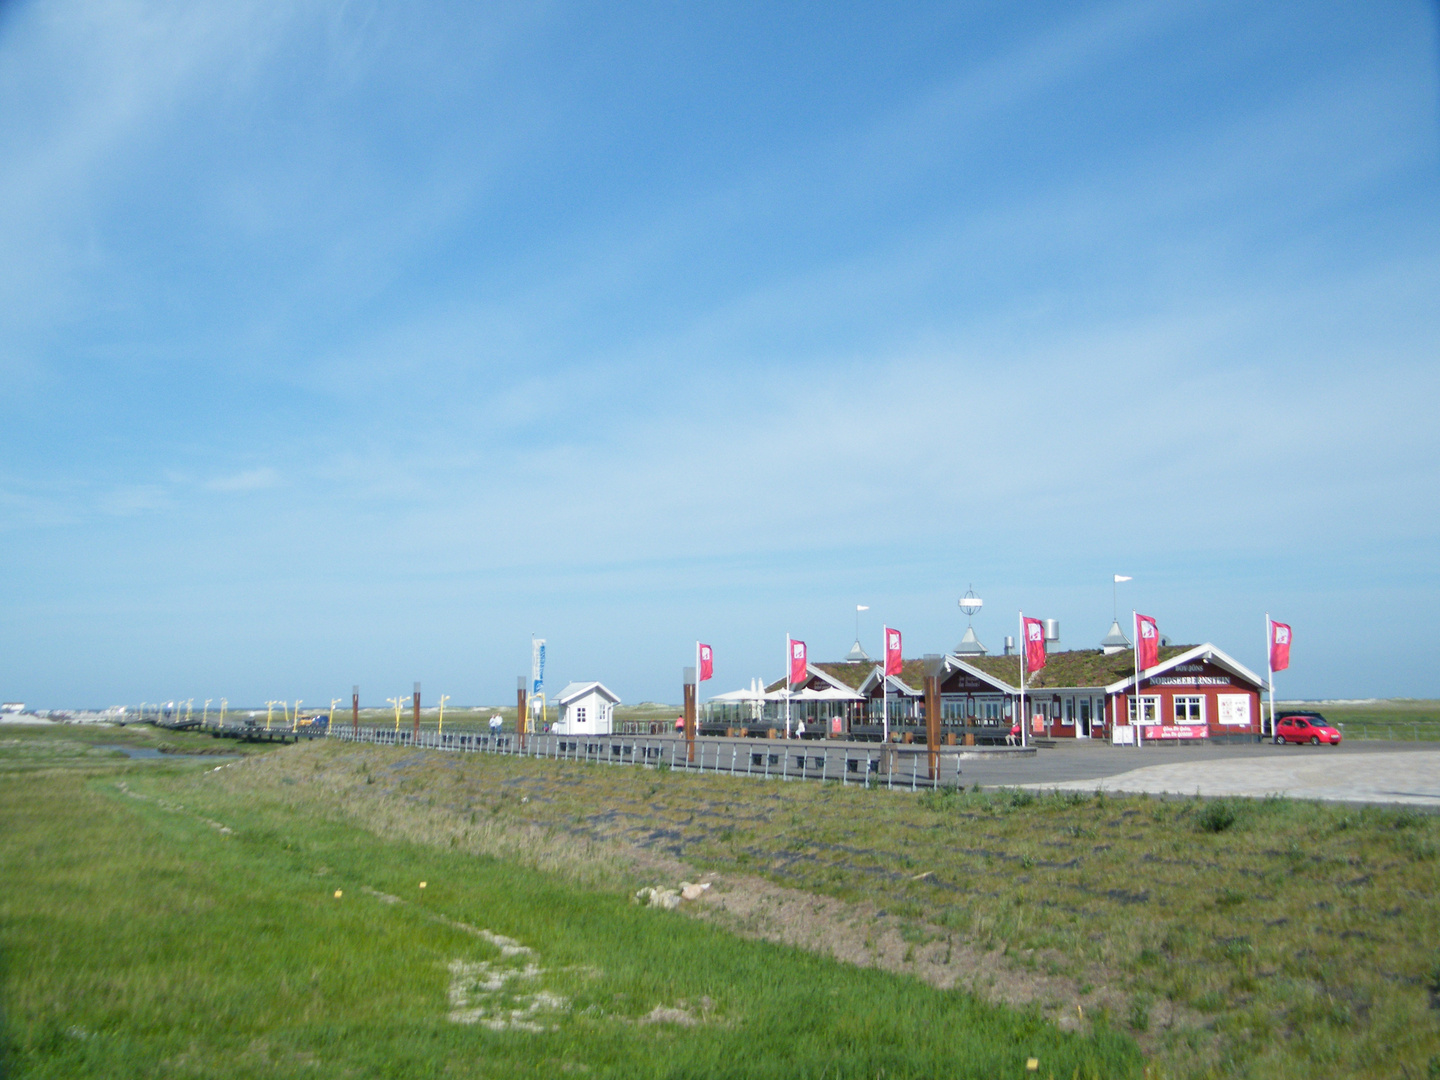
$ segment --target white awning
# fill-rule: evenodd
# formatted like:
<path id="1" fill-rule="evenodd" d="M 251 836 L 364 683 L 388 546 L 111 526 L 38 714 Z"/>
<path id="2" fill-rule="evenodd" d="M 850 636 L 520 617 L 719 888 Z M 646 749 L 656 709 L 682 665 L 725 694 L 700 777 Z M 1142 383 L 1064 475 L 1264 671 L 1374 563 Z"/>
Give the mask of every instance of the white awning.
<path id="1" fill-rule="evenodd" d="M 806 688 L 793 692 L 782 689 L 765 695 L 765 700 L 782 702 L 788 700 L 793 702 L 816 701 L 863 701 L 864 697 L 853 691 L 832 687 L 820 689 Z"/>

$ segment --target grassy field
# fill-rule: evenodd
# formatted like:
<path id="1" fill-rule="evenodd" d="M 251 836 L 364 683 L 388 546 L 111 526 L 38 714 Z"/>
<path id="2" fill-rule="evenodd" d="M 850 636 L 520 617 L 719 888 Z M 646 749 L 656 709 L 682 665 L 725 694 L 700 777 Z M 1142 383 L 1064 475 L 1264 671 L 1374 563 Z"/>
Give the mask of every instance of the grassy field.
<path id="1" fill-rule="evenodd" d="M 874 961 L 940 984 L 1030 978 L 1029 1000 L 1044 1016 L 1120 1028 L 1138 1039 L 1151 1057 L 1153 1075 L 1279 1077 L 1428 1075 L 1440 1066 L 1440 819 L 1418 812 L 1292 802 L 1171 800 L 989 791 L 912 795 L 818 783 L 779 783 L 655 771 L 331 744 L 300 748 L 259 762 L 246 784 L 265 791 L 387 835 L 547 865 L 617 891 L 646 879 L 647 860 L 668 859 L 725 881 L 752 876 L 837 901 L 873 925 Z"/>
<path id="2" fill-rule="evenodd" d="M 173 755 L 194 755 L 244 757 L 275 749 L 277 744 L 243 743 L 232 740 L 217 740 L 203 733 L 166 731 L 147 724 L 130 725 L 37 723 L 33 724 L 0 724 L 0 774 L 55 768 L 108 770 L 129 759 L 122 747 Z"/>
<path id="3" fill-rule="evenodd" d="M 735 935 L 710 923 L 630 903 L 633 875 L 587 843 L 540 869 L 531 844 L 496 856 L 431 825 L 417 805 L 397 792 L 399 756 L 321 744 L 288 747 L 232 764 L 165 760 L 130 762 L 94 755 L 88 738 L 63 727 L 17 736 L 0 747 L 0 1074 L 19 1077 L 557 1076 L 630 1077 L 1022 1077 L 1032 1056 L 1044 1077 L 1139 1077 L 1143 1066 L 1134 1041 L 1108 1024 L 1069 1034 L 1031 1010 L 990 1005 L 968 993 Z M 483 770 L 466 774 L 495 800 L 509 775 Z M 479 808 L 451 812 L 457 828 L 476 829 Z M 343 779 L 378 798 L 349 798 Z"/>
<path id="4" fill-rule="evenodd" d="M 1304 709 L 1314 709 L 1324 715 L 1331 723 L 1338 724 L 1346 738 L 1400 741 L 1440 741 L 1440 701 L 1421 699 L 1383 699 L 1372 701 L 1317 702 L 1276 702 L 1277 711 Z"/>

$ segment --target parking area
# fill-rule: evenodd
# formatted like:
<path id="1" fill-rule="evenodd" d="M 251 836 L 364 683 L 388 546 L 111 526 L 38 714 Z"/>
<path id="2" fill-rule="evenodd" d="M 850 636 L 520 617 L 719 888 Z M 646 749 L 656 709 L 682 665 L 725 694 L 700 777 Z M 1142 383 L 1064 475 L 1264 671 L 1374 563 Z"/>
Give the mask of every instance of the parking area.
<path id="1" fill-rule="evenodd" d="M 1440 743 L 1349 742 L 1338 747 L 1276 746 L 1268 743 L 1225 746 L 1153 746 L 1142 749 L 1117 748 L 1096 744 L 1071 744 L 1043 750 L 1029 761 L 974 762 L 962 770 L 963 782 L 1032 788 L 1184 795 L 1263 797 L 1272 794 L 1329 801 L 1415 805 L 1440 809 Z"/>

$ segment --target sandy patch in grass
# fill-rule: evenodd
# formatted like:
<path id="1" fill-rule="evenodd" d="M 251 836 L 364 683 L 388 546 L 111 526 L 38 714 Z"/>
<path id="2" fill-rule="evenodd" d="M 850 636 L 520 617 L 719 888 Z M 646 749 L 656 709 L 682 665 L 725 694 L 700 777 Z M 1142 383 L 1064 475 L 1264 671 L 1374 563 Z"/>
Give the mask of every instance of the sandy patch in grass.
<path id="1" fill-rule="evenodd" d="M 507 967 L 487 961 L 471 962 L 455 959 L 448 966 L 451 976 L 448 994 L 450 1009 L 448 1019 L 459 1024 L 475 1024 L 495 1031 L 516 1030 L 538 1033 L 556 1028 L 541 1022 L 545 1014 L 567 1011 L 570 1002 L 564 997 L 541 988 L 527 992 L 517 989 L 514 984 L 528 984 L 539 980 L 546 970 L 530 962 L 523 967 Z"/>

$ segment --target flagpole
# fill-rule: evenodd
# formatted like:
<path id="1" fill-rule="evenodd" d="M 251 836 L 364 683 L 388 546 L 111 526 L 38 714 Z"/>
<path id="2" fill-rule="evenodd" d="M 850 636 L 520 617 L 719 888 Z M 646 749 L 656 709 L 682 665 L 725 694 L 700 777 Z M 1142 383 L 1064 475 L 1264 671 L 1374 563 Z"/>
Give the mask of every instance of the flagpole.
<path id="1" fill-rule="evenodd" d="M 1270 734 L 1273 741 L 1275 730 L 1275 724 L 1273 654 L 1273 624 L 1267 610 L 1266 615 L 1266 636 L 1267 680 L 1270 702 Z M 1261 728 L 1263 737 L 1265 728 L 1263 715 Z"/>
<path id="2" fill-rule="evenodd" d="M 790 729 L 790 696 L 792 653 L 792 644 L 790 636 L 787 633 L 786 659 L 784 672 L 785 700 L 786 707 L 785 712 L 785 736 L 788 741 Z"/>
<path id="3" fill-rule="evenodd" d="M 1133 696 L 1135 707 L 1135 718 L 1134 722 L 1136 743 L 1137 748 L 1143 747 L 1143 727 L 1141 723 L 1143 716 L 1143 705 L 1140 696 L 1140 655 L 1139 651 L 1141 641 L 1138 618 L 1138 612 L 1132 609 L 1132 630 L 1134 634 L 1134 655 L 1135 677 L 1133 692 Z"/>
<path id="4" fill-rule="evenodd" d="M 888 626 L 882 624 L 882 660 L 881 664 L 882 676 L 882 743 L 888 747 L 889 736 L 888 723 Z"/>
<path id="5" fill-rule="evenodd" d="M 1028 640 L 1025 633 L 1025 623 L 1022 609 L 1019 613 L 1019 639 L 1021 643 L 1020 658 L 1021 673 L 1020 686 L 1019 713 L 1018 722 L 1020 727 L 1021 741 L 1021 747 L 1028 745 L 1028 725 L 1025 713 L 1026 665 L 1028 650 Z"/>

